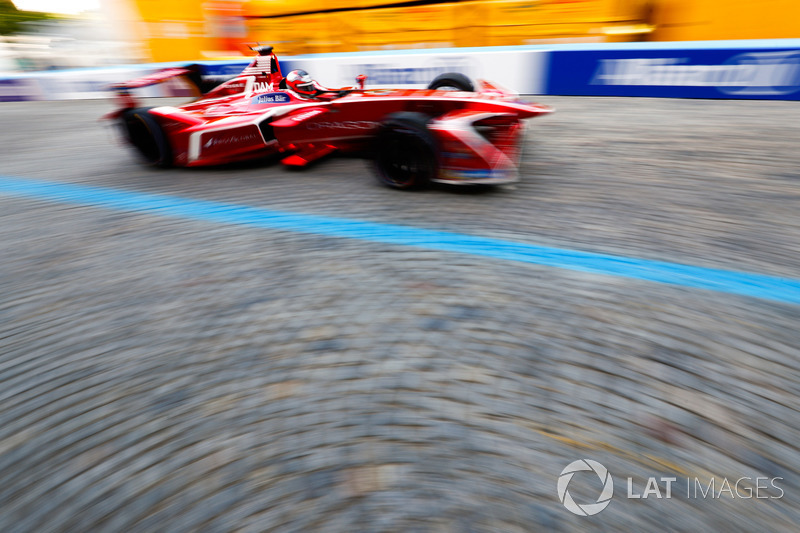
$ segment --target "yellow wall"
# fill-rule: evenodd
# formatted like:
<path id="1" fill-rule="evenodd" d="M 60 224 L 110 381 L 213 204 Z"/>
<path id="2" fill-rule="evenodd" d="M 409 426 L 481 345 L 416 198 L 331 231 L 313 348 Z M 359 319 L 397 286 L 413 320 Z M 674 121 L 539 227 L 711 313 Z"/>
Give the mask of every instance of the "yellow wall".
<path id="1" fill-rule="evenodd" d="M 375 8 L 341 13 L 337 16 L 345 36 L 344 43 L 348 50 L 370 50 L 390 48 L 432 48 L 456 46 L 455 39 L 456 26 L 455 15 L 457 3 L 440 4 L 391 8 Z"/>
<path id="2" fill-rule="evenodd" d="M 203 21 L 182 20 L 165 20 L 163 21 L 145 21 L 141 23 L 142 32 L 146 40 L 145 44 L 152 60 L 159 62 L 177 61 L 187 59 L 197 59 L 201 57 L 201 51 L 208 49 L 205 24 Z"/>
<path id="3" fill-rule="evenodd" d="M 242 0 L 247 16 L 253 17 L 269 17 L 281 15 L 288 15 L 347 9 L 364 9 L 397 3 L 399 0 Z"/>
<path id="4" fill-rule="evenodd" d="M 487 0 L 479 3 L 485 4 L 487 13 L 483 23 L 487 37 L 487 45 L 533 44 L 538 42 L 591 41 L 600 42 L 638 39 L 640 35 L 648 33 L 652 29 L 646 24 L 647 0 L 542 0 L 535 2 L 520 0 Z"/>
<path id="5" fill-rule="evenodd" d="M 655 40 L 714 40 L 739 39 L 800 38 L 800 1 L 796 0 L 658 0 L 654 10 L 654 21 L 657 28 L 651 37 Z"/>
<path id="6" fill-rule="evenodd" d="M 800 0 L 456 0 L 447 3 L 396 7 L 383 7 L 398 0 L 243 0 L 239 2 L 220 0 L 130 0 L 138 10 L 147 47 L 154 61 L 170 61 L 229 55 L 229 51 L 244 48 L 241 44 L 258 41 L 274 45 L 277 53 L 284 55 L 398 48 L 516 45 L 546 42 L 597 42 L 643 40 L 693 40 L 779 38 L 800 37 Z M 219 15 L 229 8 L 236 14 L 229 19 Z M 238 25 L 241 32 L 222 30 Z"/>
<path id="7" fill-rule="evenodd" d="M 202 2 L 197 0 L 135 0 L 136 6 L 143 19 L 147 21 L 166 20 L 203 20 Z"/>
<path id="8" fill-rule="evenodd" d="M 140 19 L 138 31 L 144 38 L 147 51 L 153 61 L 170 61 L 198 59 L 230 54 L 240 49 L 239 43 L 247 42 L 247 31 L 241 3 L 222 0 L 130 0 Z"/>
<path id="9" fill-rule="evenodd" d="M 248 21 L 248 42 L 260 42 L 274 46 L 275 52 L 280 55 L 294 55 L 315 53 L 336 52 L 345 50 L 342 43 L 343 35 L 337 26 L 336 22 L 331 16 L 324 14 L 307 14 L 299 15 L 252 19 Z"/>
<path id="10" fill-rule="evenodd" d="M 278 53 L 289 54 L 405 48 L 511 45 L 559 41 L 612 41 L 637 39 L 652 29 L 645 22 L 649 0 L 465 0 L 439 4 L 393 7 L 380 7 L 380 3 L 394 3 L 393 0 L 333 0 L 313 2 L 309 0 L 251 0 L 247 5 L 249 40 L 272 43 Z M 315 9 L 335 11 L 311 15 L 288 14 Z"/>

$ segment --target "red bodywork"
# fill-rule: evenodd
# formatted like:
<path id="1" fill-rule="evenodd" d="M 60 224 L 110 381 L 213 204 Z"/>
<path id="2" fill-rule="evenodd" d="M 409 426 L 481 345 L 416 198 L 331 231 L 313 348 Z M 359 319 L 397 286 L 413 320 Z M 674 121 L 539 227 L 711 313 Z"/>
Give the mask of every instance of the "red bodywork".
<path id="1" fill-rule="evenodd" d="M 282 163 L 300 167 L 333 152 L 351 153 L 361 151 L 368 147 L 386 116 L 398 112 L 418 112 L 433 117 L 427 128 L 435 135 L 439 152 L 439 181 L 466 183 L 502 183 L 516 181 L 518 154 L 523 128 L 521 120 L 552 112 L 549 107 L 521 102 L 517 94 L 479 79 L 476 92 L 404 89 L 363 89 L 365 77 L 358 76 L 358 86 L 339 89 L 323 89 L 316 98 L 303 97 L 289 89 L 280 89 L 283 78 L 276 56 L 269 50 L 268 54 L 257 57 L 242 73 L 191 103 L 177 107 L 158 107 L 148 110 L 162 128 L 169 143 L 172 164 L 178 166 L 216 165 L 285 153 Z M 129 90 L 185 74 L 186 69 L 169 69 L 153 75 L 116 86 L 122 108 L 117 115 L 137 105 Z"/>

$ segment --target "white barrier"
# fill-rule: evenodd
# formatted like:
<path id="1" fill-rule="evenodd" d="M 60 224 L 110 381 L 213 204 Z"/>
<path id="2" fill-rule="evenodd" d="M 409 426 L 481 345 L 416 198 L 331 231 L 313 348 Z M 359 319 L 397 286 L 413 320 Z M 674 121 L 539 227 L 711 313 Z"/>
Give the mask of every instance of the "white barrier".
<path id="1" fill-rule="evenodd" d="M 324 86 L 337 87 L 354 85 L 357 74 L 367 74 L 367 87 L 396 87 L 423 88 L 438 75 L 447 72 L 460 72 L 474 79 L 484 78 L 524 94 L 542 93 L 547 53 L 543 50 L 521 50 L 509 47 L 496 49 L 458 49 L 340 54 L 326 54 L 281 58 L 281 67 L 284 74 L 295 68 L 303 68 Z M 163 68 L 185 65 L 189 63 L 171 63 L 112 68 L 37 72 L 0 77 L 0 101 L 85 99 L 108 97 L 108 85 L 146 75 Z M 205 74 L 213 76 L 232 76 L 243 69 L 247 60 L 230 61 L 193 62 L 202 66 Z M 174 86 L 147 88 L 146 96 L 172 96 L 177 94 Z"/>
<path id="2" fill-rule="evenodd" d="M 17 74 L 0 78 L 0 101 L 59 100 L 105 98 L 110 97 L 109 85 L 137 78 L 159 70 L 164 65 L 138 66 L 105 68 L 75 69 Z M 155 86 L 142 89 L 141 96 L 170 96 L 175 94 L 176 86 Z"/>
<path id="3" fill-rule="evenodd" d="M 438 75 L 450 72 L 459 72 L 473 79 L 486 79 L 524 94 L 540 94 L 543 90 L 547 52 L 543 50 L 495 49 L 455 49 L 446 50 L 402 51 L 332 55 L 300 56 L 282 61 L 282 68 L 286 73 L 288 68 L 303 68 L 322 84 L 331 87 L 352 86 L 358 73 L 368 75 L 367 87 L 395 87 L 424 88 Z"/>
<path id="4" fill-rule="evenodd" d="M 367 74 L 367 87 L 424 87 L 440 73 L 460 72 L 474 79 L 484 78 L 523 94 L 595 95 L 712 98 L 800 99 L 800 39 L 760 41 L 663 42 L 474 48 L 460 48 L 433 50 L 402 50 L 299 56 L 281 58 L 283 74 L 300 67 L 325 86 L 338 87 L 353 85 L 357 74 Z M 0 101 L 73 99 L 106 97 L 108 84 L 142 76 L 175 64 L 152 64 L 126 67 L 32 73 L 0 77 Z M 209 76 L 233 76 L 244 68 L 249 60 L 197 62 Z M 174 96 L 184 94 L 177 85 L 166 84 L 148 89 L 147 96 Z"/>

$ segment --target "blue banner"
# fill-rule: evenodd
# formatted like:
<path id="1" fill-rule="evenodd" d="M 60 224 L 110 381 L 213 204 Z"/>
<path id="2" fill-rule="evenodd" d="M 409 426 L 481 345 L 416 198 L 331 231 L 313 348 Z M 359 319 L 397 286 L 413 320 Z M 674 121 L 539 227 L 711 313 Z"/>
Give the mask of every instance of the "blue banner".
<path id="1" fill-rule="evenodd" d="M 25 79 L 0 79 L 0 102 L 15 102 L 39 99 L 36 94 L 35 83 Z"/>
<path id="2" fill-rule="evenodd" d="M 551 52 L 546 94 L 561 95 L 666 97 L 698 98 L 800 100 L 800 49 L 677 49 L 672 50 L 658 49 L 555 51 Z"/>
<path id="3" fill-rule="evenodd" d="M 233 61 L 225 63 L 217 62 L 196 62 L 201 68 L 200 72 L 203 76 L 216 77 L 234 77 L 242 73 L 252 60 L 241 60 L 239 61 Z"/>

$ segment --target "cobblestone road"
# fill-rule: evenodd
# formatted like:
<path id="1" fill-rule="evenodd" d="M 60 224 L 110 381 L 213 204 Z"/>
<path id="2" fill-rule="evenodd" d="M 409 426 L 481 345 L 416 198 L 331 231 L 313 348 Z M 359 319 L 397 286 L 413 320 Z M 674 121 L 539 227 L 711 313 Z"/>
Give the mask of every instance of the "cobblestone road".
<path id="1" fill-rule="evenodd" d="M 796 531 L 800 522 L 800 399 L 800 307 L 745 297 L 457 254 L 0 197 L 0 530 L 14 532 L 77 531 L 576 531 L 593 530 Z M 258 164 L 220 170 L 141 170 L 123 148 L 112 144 L 96 118 L 109 109 L 103 101 L 0 105 L 0 176 L 31 177 L 453 231 L 539 244 L 800 278 L 799 110 L 794 103 L 550 97 L 538 99 L 559 112 L 531 123 L 521 183 L 512 188 L 401 193 L 377 185 L 363 160 L 333 159 L 302 173 Z M 558 500 L 555 483 L 566 464 L 585 457 L 604 463 L 614 477 L 615 495 L 609 507 L 594 517 L 573 516 Z M 781 478 L 758 499 L 697 497 L 686 490 L 686 478 L 715 486 L 744 477 Z M 671 499 L 628 499 L 628 477 L 639 494 L 650 476 L 677 478 Z M 569 489 L 579 503 L 594 502 L 602 485 L 594 474 L 580 473 Z"/>

